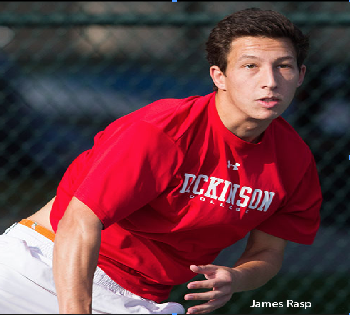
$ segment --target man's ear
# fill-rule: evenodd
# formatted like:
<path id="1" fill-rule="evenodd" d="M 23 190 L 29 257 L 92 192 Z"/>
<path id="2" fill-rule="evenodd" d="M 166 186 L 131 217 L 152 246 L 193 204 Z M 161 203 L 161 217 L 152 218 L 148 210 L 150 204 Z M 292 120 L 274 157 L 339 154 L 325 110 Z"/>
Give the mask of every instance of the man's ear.
<path id="1" fill-rule="evenodd" d="M 210 75 L 216 87 L 221 90 L 226 90 L 226 77 L 219 67 L 214 65 L 210 67 Z"/>
<path id="2" fill-rule="evenodd" d="M 298 82 L 297 87 L 301 86 L 304 80 L 306 71 L 306 66 L 304 65 L 302 65 L 299 72 L 299 78 Z"/>

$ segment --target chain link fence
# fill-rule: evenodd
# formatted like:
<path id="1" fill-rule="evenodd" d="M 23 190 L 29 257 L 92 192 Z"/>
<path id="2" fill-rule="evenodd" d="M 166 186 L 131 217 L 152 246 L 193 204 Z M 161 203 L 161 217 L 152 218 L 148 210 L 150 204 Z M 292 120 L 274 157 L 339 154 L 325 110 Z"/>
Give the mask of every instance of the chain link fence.
<path id="1" fill-rule="evenodd" d="M 56 187 L 67 166 L 79 153 L 91 147 L 94 135 L 112 121 L 157 99 L 171 97 L 180 98 L 196 94 L 203 95 L 212 92 L 212 84 L 205 55 L 204 44 L 213 26 L 226 15 L 243 8 L 254 7 L 277 10 L 287 16 L 311 36 L 311 52 L 306 62 L 307 76 L 294 101 L 284 115 L 308 144 L 315 155 L 324 197 L 321 228 L 312 246 L 288 244 L 284 265 L 280 273 L 265 286 L 257 290 L 234 294 L 232 302 L 215 313 L 292 313 L 333 314 L 350 312 L 349 255 L 350 208 L 347 201 L 350 195 L 350 79 L 350 3 L 343 2 L 174 2 L 0 2 L 0 196 L 1 230 L 37 210 L 55 194 Z M 245 244 L 243 240 L 220 254 L 215 263 L 230 266 L 240 256 Z M 194 303 L 183 301 L 186 285 L 175 287 L 171 297 L 187 307 Z M 250 307 L 254 301 L 283 302 L 284 307 Z M 311 307 L 302 307 L 301 302 L 311 302 Z M 293 300 L 293 306 L 287 306 L 287 300 Z"/>

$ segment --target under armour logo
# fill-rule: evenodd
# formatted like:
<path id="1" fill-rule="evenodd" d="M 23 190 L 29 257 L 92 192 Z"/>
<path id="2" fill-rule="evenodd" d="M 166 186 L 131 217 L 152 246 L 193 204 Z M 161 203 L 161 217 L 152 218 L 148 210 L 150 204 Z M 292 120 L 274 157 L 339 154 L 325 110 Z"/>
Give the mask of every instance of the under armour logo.
<path id="1" fill-rule="evenodd" d="M 230 160 L 228 160 L 227 163 L 227 168 L 231 168 L 232 166 L 232 170 L 238 170 L 238 166 L 240 166 L 240 164 L 239 163 L 231 164 Z"/>

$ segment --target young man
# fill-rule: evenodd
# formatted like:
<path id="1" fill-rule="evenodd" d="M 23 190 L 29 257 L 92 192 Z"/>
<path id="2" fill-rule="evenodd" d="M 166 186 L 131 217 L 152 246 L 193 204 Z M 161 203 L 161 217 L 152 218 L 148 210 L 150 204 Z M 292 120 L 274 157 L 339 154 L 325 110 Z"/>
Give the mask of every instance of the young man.
<path id="1" fill-rule="evenodd" d="M 201 293 L 188 292 L 184 299 L 205 301 L 186 310 L 190 314 L 211 312 L 227 303 L 235 292 L 255 289 L 265 284 L 280 270 L 287 241 L 311 244 L 319 227 L 319 211 L 322 197 L 314 159 L 308 147 L 281 115 L 291 103 L 297 88 L 302 84 L 306 69 L 303 63 L 308 51 L 308 39 L 287 19 L 279 13 L 257 9 L 247 9 L 235 13 L 222 20 L 212 31 L 207 42 L 208 58 L 215 91 L 209 95 L 157 101 L 117 120 L 96 136 L 93 148 L 79 155 L 69 167 L 58 187 L 56 197 L 35 214 L 10 228 L 1 238 L 2 254 L 0 272 L 0 295 L 9 297 L 0 299 L 0 309 L 10 312 L 57 312 L 70 313 L 178 313 L 185 312 L 179 303 L 162 303 L 167 298 L 172 286 L 187 282 L 197 274 L 205 275 L 206 280 L 189 282 L 188 289 L 206 289 Z M 246 250 L 233 267 L 211 265 L 219 252 L 249 234 Z"/>

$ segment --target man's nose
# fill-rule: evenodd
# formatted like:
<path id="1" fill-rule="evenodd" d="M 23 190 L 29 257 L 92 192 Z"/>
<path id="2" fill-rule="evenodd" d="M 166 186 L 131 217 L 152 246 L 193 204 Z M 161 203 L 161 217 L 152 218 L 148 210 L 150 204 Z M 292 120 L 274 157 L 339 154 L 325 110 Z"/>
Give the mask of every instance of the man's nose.
<path id="1" fill-rule="evenodd" d="M 272 90 L 277 88 L 277 78 L 278 74 L 276 70 L 271 67 L 266 67 L 268 68 L 265 68 L 262 74 L 261 81 L 262 79 L 261 84 L 262 88 L 267 89 L 265 88 Z"/>

